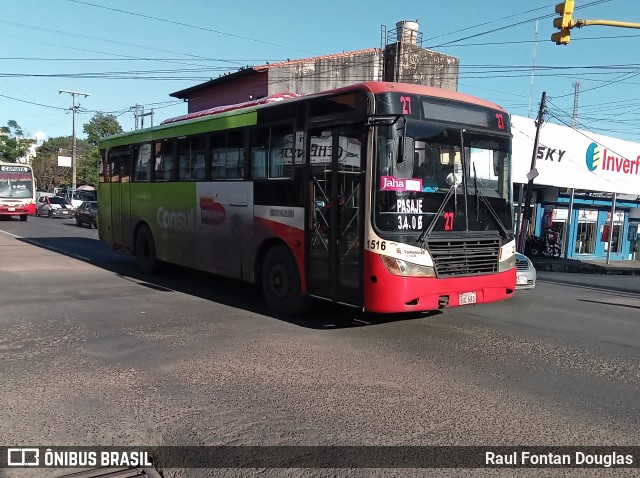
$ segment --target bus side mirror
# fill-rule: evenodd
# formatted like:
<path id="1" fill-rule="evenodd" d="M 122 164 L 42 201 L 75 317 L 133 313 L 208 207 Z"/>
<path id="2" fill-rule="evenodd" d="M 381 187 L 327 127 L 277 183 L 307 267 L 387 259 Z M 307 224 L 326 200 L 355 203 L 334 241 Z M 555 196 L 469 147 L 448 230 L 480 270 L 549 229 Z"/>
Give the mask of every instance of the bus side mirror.
<path id="1" fill-rule="evenodd" d="M 405 136 L 397 137 L 398 145 L 398 154 L 396 163 L 394 167 L 393 176 L 402 179 L 407 179 L 413 177 L 415 150 L 415 143 L 413 138 Z"/>

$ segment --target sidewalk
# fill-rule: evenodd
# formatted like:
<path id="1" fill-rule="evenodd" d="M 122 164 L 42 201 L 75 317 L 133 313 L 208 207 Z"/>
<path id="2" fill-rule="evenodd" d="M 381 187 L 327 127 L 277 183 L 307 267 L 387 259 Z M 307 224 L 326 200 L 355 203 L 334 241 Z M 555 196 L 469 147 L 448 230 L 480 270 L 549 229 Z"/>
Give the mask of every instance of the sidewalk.
<path id="1" fill-rule="evenodd" d="M 640 261 L 630 260 L 611 260 L 609 264 L 604 260 L 581 260 L 550 257 L 543 256 L 530 258 L 537 271 L 563 272 L 572 273 L 606 274 L 625 275 L 640 275 Z"/>

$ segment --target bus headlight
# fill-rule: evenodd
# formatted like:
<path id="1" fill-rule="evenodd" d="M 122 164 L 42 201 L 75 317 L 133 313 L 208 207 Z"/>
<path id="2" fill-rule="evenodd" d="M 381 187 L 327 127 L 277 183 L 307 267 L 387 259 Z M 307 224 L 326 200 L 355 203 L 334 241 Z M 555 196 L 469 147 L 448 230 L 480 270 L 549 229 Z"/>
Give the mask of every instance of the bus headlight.
<path id="1" fill-rule="evenodd" d="M 386 256 L 380 256 L 381 259 L 387 270 L 392 274 L 400 276 L 415 277 L 435 277 L 435 272 L 433 267 L 419 265 L 402 260 Z"/>
<path id="2" fill-rule="evenodd" d="M 515 253 L 508 258 L 503 261 L 499 261 L 499 272 L 503 272 L 507 271 L 516 267 L 516 258 Z"/>

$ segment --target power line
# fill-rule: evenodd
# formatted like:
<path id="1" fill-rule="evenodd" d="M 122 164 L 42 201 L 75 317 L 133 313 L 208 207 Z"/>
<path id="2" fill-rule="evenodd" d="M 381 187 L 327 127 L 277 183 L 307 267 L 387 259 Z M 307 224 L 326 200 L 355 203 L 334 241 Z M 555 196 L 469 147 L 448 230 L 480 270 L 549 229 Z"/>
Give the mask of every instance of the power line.
<path id="1" fill-rule="evenodd" d="M 70 2 L 107 10 L 125 14 L 144 18 L 162 22 L 172 24 L 189 28 L 196 29 L 230 37 L 278 47 L 301 52 L 311 53 L 308 51 L 265 41 L 230 33 L 199 26 L 153 16 L 128 11 L 101 5 L 97 5 L 89 2 L 78 0 L 66 0 Z"/>
<path id="2" fill-rule="evenodd" d="M 555 17 L 556 12 L 544 15 L 503 26 L 494 28 L 486 31 L 471 35 L 455 40 L 449 41 L 438 45 L 427 47 L 430 48 L 438 48 L 472 38 L 474 38 L 501 31 L 541 19 Z M 577 8 L 586 8 L 612 1 L 610 0 L 596 0 Z"/>
<path id="3" fill-rule="evenodd" d="M 545 10 L 549 7 L 545 6 L 541 7 L 514 14 L 488 21 L 471 26 L 460 29 L 454 31 L 439 35 L 429 38 L 429 40 L 433 40 L 441 37 L 458 33 L 476 28 L 511 18 L 521 15 L 531 13 L 535 11 L 541 10 Z"/>
<path id="4" fill-rule="evenodd" d="M 0 23 L 16 26 L 23 28 L 52 33 L 78 38 L 82 38 L 96 40 L 111 43 L 118 45 L 162 52 L 167 53 L 183 55 L 192 58 L 203 60 L 213 60 L 212 58 L 169 50 L 146 46 L 104 38 L 97 37 L 64 31 L 40 27 L 2 20 L 0 20 Z M 66 0 L 70 2 L 74 0 Z M 104 52 L 99 53 L 110 54 Z"/>
<path id="5" fill-rule="evenodd" d="M 66 108 L 58 107 L 34 102 L 26 100 L 24 100 L 0 94 L 0 97 L 27 104 L 29 104 L 42 107 L 47 108 L 66 111 L 68 109 Z"/>

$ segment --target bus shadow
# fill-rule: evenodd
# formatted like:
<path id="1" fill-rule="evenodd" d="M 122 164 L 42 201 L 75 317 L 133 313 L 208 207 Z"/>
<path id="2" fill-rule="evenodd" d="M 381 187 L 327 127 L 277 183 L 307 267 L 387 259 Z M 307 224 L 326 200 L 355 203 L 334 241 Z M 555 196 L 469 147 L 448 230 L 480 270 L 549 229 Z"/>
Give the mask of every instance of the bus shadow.
<path id="1" fill-rule="evenodd" d="M 161 292 L 177 291 L 220 304 L 269 317 L 302 327 L 319 330 L 326 330 L 372 326 L 392 322 L 430 318 L 442 314 L 441 310 L 421 313 L 383 314 L 364 313 L 356 309 L 322 300 L 315 300 L 312 309 L 301 317 L 284 317 L 274 313 L 265 303 L 260 287 L 252 284 L 170 264 L 164 264 L 158 274 L 148 274 L 139 270 L 133 256 L 113 250 L 97 239 L 78 237 L 34 237 L 17 239 L 22 242 L 89 263 L 113 273 L 121 279 Z"/>

